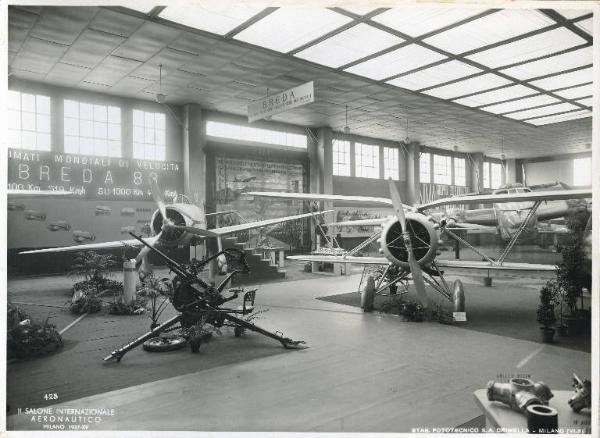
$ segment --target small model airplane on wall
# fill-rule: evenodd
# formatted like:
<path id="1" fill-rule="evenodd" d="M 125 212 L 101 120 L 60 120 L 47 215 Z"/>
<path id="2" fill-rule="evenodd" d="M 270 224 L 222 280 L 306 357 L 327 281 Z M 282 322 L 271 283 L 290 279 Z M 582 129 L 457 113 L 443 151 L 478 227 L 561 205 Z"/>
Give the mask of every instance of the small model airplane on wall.
<path id="1" fill-rule="evenodd" d="M 242 231 L 266 227 L 284 222 L 297 220 L 321 214 L 327 212 L 314 212 L 223 227 L 210 229 L 206 228 L 206 216 L 201 208 L 191 203 L 180 203 L 166 204 L 156 181 L 151 179 L 151 189 L 152 195 L 158 207 L 151 217 L 150 226 L 153 236 L 144 240 L 151 246 L 157 245 L 174 247 L 189 244 L 193 238 L 200 239 L 216 238 L 218 246 L 218 251 L 222 251 L 222 237 Z M 63 247 L 57 247 L 25 251 L 18 254 L 37 254 L 115 248 L 123 246 L 138 247 L 142 246 L 139 240 L 135 239 L 86 244 Z M 144 245 L 136 257 L 136 263 L 142 262 L 142 270 L 145 271 L 146 257 L 151 249 Z"/>
<path id="2" fill-rule="evenodd" d="M 464 290 L 460 280 L 456 280 L 451 290 L 446 282 L 440 268 L 449 268 L 520 271 L 552 271 L 557 268 L 551 265 L 505 262 L 518 238 L 535 216 L 538 209 L 543 202 L 549 201 L 591 198 L 591 189 L 535 192 L 525 190 L 512 192 L 505 191 L 484 195 L 459 196 L 441 199 L 418 206 L 404 205 L 395 184 L 390 177 L 389 186 L 391 198 L 273 192 L 248 192 L 247 195 L 279 199 L 337 202 L 367 206 L 386 206 L 394 208 L 395 217 L 362 220 L 342 223 L 349 225 L 379 225 L 383 227 L 356 247 L 342 255 L 329 255 L 317 254 L 287 257 L 291 259 L 312 262 L 345 263 L 387 266 L 377 282 L 367 280 L 361 299 L 363 309 L 372 308 L 374 296 L 391 287 L 395 289 L 399 283 L 407 289 L 409 279 L 413 282 L 419 299 L 424 309 L 430 304 L 425 288 L 425 282 L 454 304 L 454 312 L 464 312 Z M 466 205 L 488 203 L 498 205 L 505 203 L 532 203 L 499 258 L 494 260 L 451 231 L 462 227 L 467 228 L 472 225 L 457 222 L 451 218 L 436 219 L 423 213 L 430 209 L 453 204 Z M 482 257 L 485 261 L 441 260 L 436 258 L 441 233 L 446 233 L 474 251 Z M 363 257 L 353 255 L 374 241 L 380 242 L 382 257 Z"/>

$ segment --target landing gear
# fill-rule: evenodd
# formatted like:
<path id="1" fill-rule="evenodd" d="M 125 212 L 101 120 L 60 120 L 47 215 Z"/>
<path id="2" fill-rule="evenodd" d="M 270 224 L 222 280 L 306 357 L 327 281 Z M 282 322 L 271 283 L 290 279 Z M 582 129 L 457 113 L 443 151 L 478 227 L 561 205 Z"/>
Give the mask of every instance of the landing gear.
<path id="1" fill-rule="evenodd" d="M 361 293 L 361 307 L 364 312 L 370 312 L 374 309 L 375 287 L 375 282 L 373 276 L 369 275 L 366 280 L 365 285 Z"/>
<path id="2" fill-rule="evenodd" d="M 464 288 L 462 283 L 458 278 L 453 285 L 453 312 L 465 312 L 465 299 Z"/>

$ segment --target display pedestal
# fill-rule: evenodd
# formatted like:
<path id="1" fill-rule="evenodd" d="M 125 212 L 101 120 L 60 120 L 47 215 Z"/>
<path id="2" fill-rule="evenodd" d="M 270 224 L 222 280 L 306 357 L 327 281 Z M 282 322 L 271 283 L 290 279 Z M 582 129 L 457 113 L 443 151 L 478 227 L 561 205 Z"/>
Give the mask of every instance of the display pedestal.
<path id="1" fill-rule="evenodd" d="M 475 402 L 482 410 L 486 419 L 486 432 L 491 428 L 493 432 L 506 433 L 527 433 L 527 419 L 526 415 L 512 409 L 508 406 L 500 402 L 487 400 L 487 389 L 480 389 L 474 392 Z M 558 411 L 558 432 L 562 434 L 591 434 L 591 414 L 589 410 L 584 410 L 579 413 L 575 413 L 568 404 L 568 400 L 575 394 L 574 391 L 553 391 L 554 397 L 549 401 L 549 405 Z"/>

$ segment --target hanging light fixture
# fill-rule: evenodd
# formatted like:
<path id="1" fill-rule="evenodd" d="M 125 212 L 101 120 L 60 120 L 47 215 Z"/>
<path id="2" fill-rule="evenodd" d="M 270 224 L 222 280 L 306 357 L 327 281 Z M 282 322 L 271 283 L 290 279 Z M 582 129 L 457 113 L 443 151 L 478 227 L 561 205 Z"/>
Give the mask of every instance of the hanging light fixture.
<path id="1" fill-rule="evenodd" d="M 345 134 L 349 134 L 350 132 L 350 128 L 348 125 L 348 107 L 346 104 L 345 109 L 345 122 L 346 122 L 344 127 L 343 130 Z"/>
<path id="2" fill-rule="evenodd" d="M 156 101 L 161 104 L 164 104 L 166 100 L 166 96 L 162 93 L 162 64 L 159 64 L 159 92 L 156 96 Z"/>

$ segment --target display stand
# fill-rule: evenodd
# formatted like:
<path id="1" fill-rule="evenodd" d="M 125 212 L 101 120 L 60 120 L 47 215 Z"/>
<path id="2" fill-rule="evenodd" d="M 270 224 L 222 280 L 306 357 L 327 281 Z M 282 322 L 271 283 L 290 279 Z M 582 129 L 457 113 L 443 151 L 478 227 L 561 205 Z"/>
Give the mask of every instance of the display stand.
<path id="1" fill-rule="evenodd" d="M 476 403 L 482 410 L 485 416 L 486 422 L 486 432 L 491 428 L 493 432 L 510 433 L 527 433 L 527 419 L 526 415 L 512 409 L 508 406 L 500 402 L 487 400 L 487 389 L 480 389 L 474 392 L 474 396 Z M 568 401 L 575 393 L 572 391 L 552 391 L 554 396 L 549 402 L 549 406 L 555 408 L 558 412 L 558 432 L 568 434 L 591 434 L 591 414 L 589 410 L 584 410 L 579 413 L 575 413 L 569 406 Z"/>

